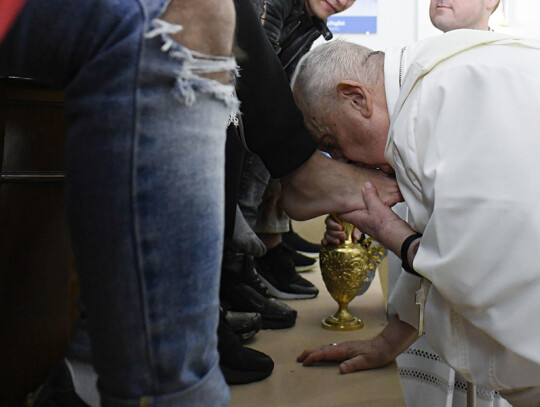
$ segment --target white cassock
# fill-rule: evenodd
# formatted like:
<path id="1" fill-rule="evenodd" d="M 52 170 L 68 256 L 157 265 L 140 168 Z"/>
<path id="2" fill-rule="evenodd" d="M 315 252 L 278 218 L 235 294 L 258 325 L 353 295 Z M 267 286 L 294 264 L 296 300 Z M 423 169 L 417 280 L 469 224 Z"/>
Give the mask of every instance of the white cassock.
<path id="1" fill-rule="evenodd" d="M 388 53 L 385 65 L 385 83 L 388 100 L 397 100 L 391 111 L 392 115 L 386 158 L 396 171 L 398 182 L 409 208 L 412 227 L 424 235 L 414 262 L 414 269 L 432 282 L 426 303 L 425 322 L 425 340 L 451 366 L 467 380 L 489 390 L 540 386 L 540 324 L 536 320 L 540 307 L 540 262 L 536 255 L 540 250 L 540 42 L 520 39 L 492 32 L 469 30 L 456 30 L 437 37 L 427 39 L 407 48 L 393 59 L 400 66 L 401 84 L 387 66 L 391 59 Z M 418 326 L 418 307 L 414 302 L 420 279 L 402 271 L 388 303 L 403 320 L 414 326 Z"/>

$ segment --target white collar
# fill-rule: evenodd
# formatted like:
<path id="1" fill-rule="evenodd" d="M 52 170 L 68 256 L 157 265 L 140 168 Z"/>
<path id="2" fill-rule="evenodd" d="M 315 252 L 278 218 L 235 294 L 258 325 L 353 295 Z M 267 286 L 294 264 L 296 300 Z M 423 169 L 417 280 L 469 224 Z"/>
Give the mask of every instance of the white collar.
<path id="1" fill-rule="evenodd" d="M 392 117 L 396 104 L 398 100 L 401 88 L 411 63 L 415 59 L 416 42 L 405 46 L 395 46 L 388 48 L 385 52 L 384 71 L 385 91 L 389 116 Z"/>

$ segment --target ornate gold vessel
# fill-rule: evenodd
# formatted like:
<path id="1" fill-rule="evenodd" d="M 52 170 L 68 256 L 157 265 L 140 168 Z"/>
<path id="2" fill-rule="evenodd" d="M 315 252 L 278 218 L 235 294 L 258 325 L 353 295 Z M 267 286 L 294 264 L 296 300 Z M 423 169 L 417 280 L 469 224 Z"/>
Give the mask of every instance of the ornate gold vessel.
<path id="1" fill-rule="evenodd" d="M 347 235 L 346 241 L 338 246 L 325 246 L 320 253 L 320 266 L 324 282 L 330 294 L 338 304 L 338 310 L 334 315 L 326 317 L 322 321 L 323 328 L 334 330 L 354 330 L 362 328 L 364 324 L 362 320 L 352 315 L 348 310 L 348 305 L 357 294 L 365 283 L 368 276 L 368 271 L 374 271 L 384 254 L 385 249 L 371 238 L 366 238 L 363 234 L 360 242 L 356 242 L 353 235 L 354 226 L 346 222 L 340 222 Z"/>

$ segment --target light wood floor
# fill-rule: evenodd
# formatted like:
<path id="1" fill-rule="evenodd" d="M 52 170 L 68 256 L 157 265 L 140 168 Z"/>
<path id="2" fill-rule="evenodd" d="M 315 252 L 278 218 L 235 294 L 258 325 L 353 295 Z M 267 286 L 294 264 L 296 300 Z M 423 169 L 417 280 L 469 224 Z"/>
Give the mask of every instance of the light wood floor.
<path id="1" fill-rule="evenodd" d="M 349 407 L 356 406 L 379 407 L 405 407 L 400 382 L 395 364 L 380 369 L 340 376 L 336 363 L 321 364 L 314 367 L 304 367 L 295 361 L 296 357 L 304 349 L 334 342 L 369 338 L 377 334 L 386 325 L 386 318 L 384 310 L 384 295 L 378 275 L 367 292 L 351 302 L 349 309 L 353 314 L 362 318 L 366 325 L 363 329 L 349 332 L 337 332 L 323 329 L 320 323 L 321 319 L 334 313 L 338 306 L 326 291 L 318 266 L 315 270 L 303 273 L 303 277 L 313 282 L 321 292 L 316 299 L 284 301 L 298 311 L 298 317 L 295 327 L 283 330 L 264 330 L 258 333 L 248 346 L 266 353 L 272 357 L 276 365 L 271 376 L 261 382 L 231 387 L 232 398 L 231 407 Z M 292 224 L 295 231 L 311 241 L 319 241 L 324 231 L 322 217 L 312 221 Z"/>

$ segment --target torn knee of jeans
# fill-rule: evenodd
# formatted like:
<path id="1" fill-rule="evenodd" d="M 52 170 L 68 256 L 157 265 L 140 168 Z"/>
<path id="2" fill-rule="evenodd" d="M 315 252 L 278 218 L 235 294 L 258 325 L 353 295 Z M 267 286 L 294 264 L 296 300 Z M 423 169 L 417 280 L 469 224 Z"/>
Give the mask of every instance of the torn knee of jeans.
<path id="1" fill-rule="evenodd" d="M 163 42 L 161 50 L 179 62 L 176 74 L 176 84 L 174 90 L 175 96 L 186 105 L 190 106 L 196 103 L 198 93 L 204 93 L 212 95 L 232 108 L 230 122 L 237 124 L 237 115 L 239 107 L 239 103 L 235 93 L 234 81 L 238 74 L 238 68 L 234 57 L 207 55 L 187 48 L 175 41 L 170 35 L 177 33 L 182 30 L 182 26 L 178 24 L 173 24 L 160 19 L 155 19 L 152 23 L 152 29 L 145 34 L 145 38 L 151 39 L 159 36 Z M 219 77 L 228 79 L 220 81 Z"/>

